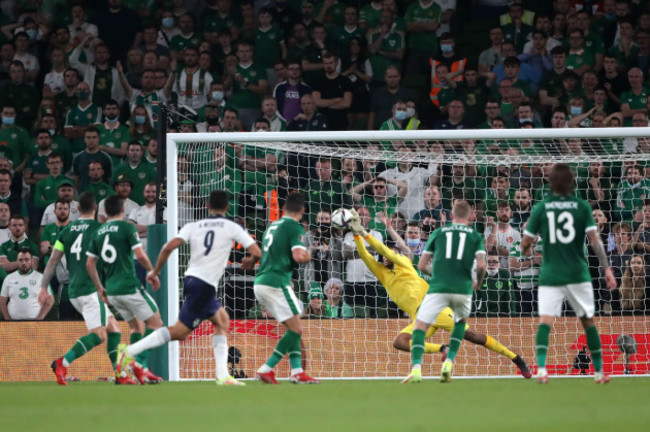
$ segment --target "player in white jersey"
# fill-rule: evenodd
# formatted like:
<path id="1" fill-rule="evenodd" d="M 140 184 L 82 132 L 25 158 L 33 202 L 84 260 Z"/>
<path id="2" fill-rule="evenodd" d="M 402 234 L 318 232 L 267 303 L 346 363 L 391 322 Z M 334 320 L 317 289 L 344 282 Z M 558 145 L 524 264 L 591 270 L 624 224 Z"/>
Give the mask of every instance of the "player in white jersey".
<path id="1" fill-rule="evenodd" d="M 0 293 L 0 310 L 5 320 L 43 320 L 54 304 L 54 298 L 51 289 L 48 284 L 48 294 L 43 301 L 39 301 L 39 297 L 42 274 L 32 269 L 32 252 L 28 249 L 21 249 L 18 253 L 17 261 L 19 266 L 17 270 L 9 275 L 4 279 Z"/>
<path id="2" fill-rule="evenodd" d="M 210 193 L 208 208 L 211 217 L 187 224 L 180 231 L 177 236 L 165 244 L 160 253 L 155 267 L 147 276 L 147 280 L 157 277 L 172 252 L 185 243 L 190 243 L 190 259 L 183 283 L 185 298 L 178 320 L 173 326 L 161 328 L 134 344 L 127 346 L 122 344 L 118 349 L 118 367 L 124 368 L 134 363 L 133 357 L 143 351 L 160 346 L 172 340 L 184 340 L 202 321 L 207 319 L 214 324 L 213 348 L 215 353 L 217 385 L 244 385 L 232 377 L 227 369 L 228 347 L 226 335 L 228 331 L 230 318 L 216 297 L 216 289 L 225 269 L 234 242 L 240 243 L 251 255 L 242 260 L 242 268 L 250 271 L 261 256 L 261 251 L 255 241 L 243 227 L 224 217 L 229 207 L 227 191 L 220 190 Z"/>

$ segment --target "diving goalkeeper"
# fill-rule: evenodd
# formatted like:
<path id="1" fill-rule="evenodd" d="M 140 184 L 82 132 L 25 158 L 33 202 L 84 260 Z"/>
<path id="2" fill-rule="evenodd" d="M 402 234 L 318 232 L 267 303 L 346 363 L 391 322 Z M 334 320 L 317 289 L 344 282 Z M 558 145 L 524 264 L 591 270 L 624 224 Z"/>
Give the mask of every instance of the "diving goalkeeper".
<path id="1" fill-rule="evenodd" d="M 350 222 L 350 227 L 353 233 L 356 246 L 360 257 L 386 289 L 389 296 L 400 309 L 407 313 L 413 322 L 399 332 L 393 341 L 394 348 L 403 351 L 410 352 L 411 341 L 415 318 L 419 307 L 429 287 L 428 283 L 419 276 L 411 261 L 407 256 L 397 253 L 367 233 L 363 227 L 356 210 L 350 209 L 353 216 Z M 517 366 L 524 378 L 531 378 L 532 373 L 523 358 L 514 353 L 490 336 L 467 329 L 464 339 L 507 357 Z M 427 330 L 425 338 L 429 338 L 439 329 L 443 329 L 451 333 L 454 326 L 453 310 L 446 308 L 437 316 L 436 320 Z M 386 218 L 382 217 L 381 221 L 385 224 L 389 234 L 401 250 L 408 251 L 408 247 Z M 446 357 L 448 346 L 426 342 L 424 353 L 436 353 L 441 352 Z M 383 257 L 383 264 L 379 263 L 367 250 L 363 239 L 378 253 Z"/>

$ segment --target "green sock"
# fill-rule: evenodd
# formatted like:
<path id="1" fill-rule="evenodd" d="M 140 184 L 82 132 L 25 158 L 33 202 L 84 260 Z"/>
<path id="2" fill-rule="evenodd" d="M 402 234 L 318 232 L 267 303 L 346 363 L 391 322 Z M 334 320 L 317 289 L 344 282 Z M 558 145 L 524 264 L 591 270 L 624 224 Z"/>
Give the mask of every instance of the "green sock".
<path id="1" fill-rule="evenodd" d="M 302 357 L 300 335 L 298 335 L 299 339 L 297 339 L 294 345 L 293 349 L 290 350 L 288 354 L 291 367 L 291 369 L 295 369 L 302 368 Z"/>
<path id="2" fill-rule="evenodd" d="M 117 348 L 121 341 L 121 333 L 117 332 L 111 332 L 113 333 L 108 333 L 107 338 L 107 353 L 111 362 L 113 369 L 115 369 L 117 358 Z"/>
<path id="3" fill-rule="evenodd" d="M 412 334 L 411 355 L 412 359 L 412 363 L 414 366 L 421 365 L 422 361 L 422 356 L 425 350 L 424 342 L 425 340 L 425 331 L 421 330 L 415 329 Z"/>
<path id="4" fill-rule="evenodd" d="M 94 333 L 90 333 L 78 339 L 69 351 L 64 355 L 64 359 L 70 364 L 76 359 L 81 357 L 91 350 L 93 348 L 98 345 L 102 343 L 100 337 Z"/>
<path id="5" fill-rule="evenodd" d="M 137 362 L 144 367 L 146 367 L 148 363 L 146 363 L 150 353 L 150 350 L 146 350 L 135 356 L 135 358 L 136 362 Z M 145 337 L 149 336 L 154 330 L 147 328 L 146 329 L 144 335 L 139 338 L 142 339 Z"/>
<path id="6" fill-rule="evenodd" d="M 285 354 L 293 349 L 297 346 L 299 351 L 299 345 L 301 336 L 298 334 L 290 330 L 287 330 L 284 336 L 279 341 L 277 346 L 272 354 L 268 360 L 267 359 L 266 365 L 271 368 L 275 367 L 284 356 Z"/>
<path id="7" fill-rule="evenodd" d="M 549 344 L 549 336 L 551 329 L 550 325 L 544 324 L 540 324 L 537 331 L 536 340 L 536 344 L 537 360 L 538 368 L 545 368 L 546 362 L 547 353 Z"/>
<path id="8" fill-rule="evenodd" d="M 593 326 L 586 329 L 585 330 L 587 338 L 587 345 L 591 355 L 594 367 L 596 372 L 601 372 L 603 363 L 602 359 L 602 355 L 601 342 L 597 328 Z"/>
<path id="9" fill-rule="evenodd" d="M 457 353 L 464 338 L 466 329 L 466 323 L 464 321 L 455 323 L 450 339 L 449 350 L 447 356 L 448 360 L 453 361 Z"/>

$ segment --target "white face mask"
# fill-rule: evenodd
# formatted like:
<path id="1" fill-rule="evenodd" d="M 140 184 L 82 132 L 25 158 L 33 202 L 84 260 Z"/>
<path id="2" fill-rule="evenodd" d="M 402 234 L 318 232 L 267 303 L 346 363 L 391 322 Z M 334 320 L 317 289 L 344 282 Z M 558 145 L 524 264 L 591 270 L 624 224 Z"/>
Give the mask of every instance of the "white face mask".
<path id="1" fill-rule="evenodd" d="M 499 269 L 490 269 L 488 268 L 487 272 L 489 276 L 493 277 L 494 276 L 497 274 Z"/>
<path id="2" fill-rule="evenodd" d="M 415 109 L 411 107 L 408 107 L 406 110 L 406 114 L 407 118 L 411 118 L 414 117 L 415 113 Z"/>

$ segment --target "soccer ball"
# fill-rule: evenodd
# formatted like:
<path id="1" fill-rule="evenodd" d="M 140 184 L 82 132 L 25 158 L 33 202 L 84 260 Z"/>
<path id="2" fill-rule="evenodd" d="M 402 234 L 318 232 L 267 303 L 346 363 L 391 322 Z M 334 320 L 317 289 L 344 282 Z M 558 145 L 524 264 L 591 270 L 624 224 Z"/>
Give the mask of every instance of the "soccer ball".
<path id="1" fill-rule="evenodd" d="M 342 229 L 347 227 L 352 216 L 351 212 L 346 209 L 341 208 L 334 211 L 331 216 L 331 226 L 337 229 Z"/>

